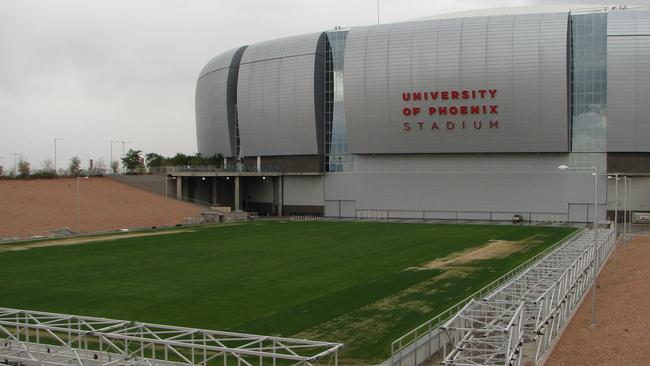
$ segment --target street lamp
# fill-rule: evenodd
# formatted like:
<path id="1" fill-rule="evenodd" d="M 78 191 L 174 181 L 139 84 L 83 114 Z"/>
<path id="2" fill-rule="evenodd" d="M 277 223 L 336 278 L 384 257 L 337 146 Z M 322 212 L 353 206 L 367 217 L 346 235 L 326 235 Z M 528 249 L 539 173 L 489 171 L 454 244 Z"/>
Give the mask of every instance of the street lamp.
<path id="1" fill-rule="evenodd" d="M 628 220 L 627 225 L 628 225 L 625 236 L 624 245 L 624 249 L 627 249 L 627 236 L 632 234 L 631 233 L 631 229 L 632 211 L 632 178 L 628 177 L 626 177 L 626 189 L 628 189 L 627 200 L 627 209 L 629 212 Z"/>
<path id="2" fill-rule="evenodd" d="M 83 177 L 77 176 L 76 198 L 76 227 L 79 233 L 80 231 L 81 233 L 80 226 L 80 179 Z M 82 178 L 87 179 L 90 178 L 87 176 Z"/>
<path id="3" fill-rule="evenodd" d="M 122 158 L 124 158 L 124 156 L 125 144 L 129 144 L 131 143 L 130 141 L 116 140 L 110 140 L 111 144 L 111 161 L 110 163 L 112 167 L 113 159 L 113 143 L 121 143 L 122 145 Z"/>
<path id="4" fill-rule="evenodd" d="M 570 167 L 566 165 L 561 165 L 557 168 L 560 170 L 583 170 L 592 171 L 592 175 L 594 175 L 594 236 L 593 244 L 594 260 L 594 276 L 592 284 L 592 292 L 593 296 L 592 301 L 592 317 L 591 328 L 596 326 L 596 287 L 597 273 L 599 268 L 598 257 L 598 206 L 598 168 L 597 164 L 592 167 Z"/>
<path id="5" fill-rule="evenodd" d="M 11 154 L 15 155 L 14 156 L 14 176 L 17 176 L 17 156 L 23 154 L 15 152 Z"/>
<path id="6" fill-rule="evenodd" d="M 607 176 L 607 179 L 614 179 L 615 183 L 615 207 L 614 214 L 615 212 L 614 221 L 614 231 L 615 235 L 613 255 L 614 275 L 616 275 L 617 269 L 616 257 L 618 238 L 618 205 L 619 207 L 618 198 L 618 181 L 625 178 L 619 177 L 619 173 L 616 173 L 612 176 Z M 625 226 L 625 219 L 624 224 Z"/>
<path id="7" fill-rule="evenodd" d="M 64 140 L 61 138 L 54 138 L 54 168 L 55 176 L 57 173 L 57 142 Z"/>

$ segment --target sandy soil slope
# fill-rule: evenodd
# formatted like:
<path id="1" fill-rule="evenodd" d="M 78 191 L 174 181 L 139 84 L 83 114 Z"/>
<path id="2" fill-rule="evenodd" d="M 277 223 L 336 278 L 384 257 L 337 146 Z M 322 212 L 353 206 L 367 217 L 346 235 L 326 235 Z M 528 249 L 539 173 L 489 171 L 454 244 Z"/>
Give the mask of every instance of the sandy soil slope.
<path id="1" fill-rule="evenodd" d="M 76 204 L 76 194 L 77 184 L 76 179 L 68 178 L 41 180 L 0 180 L 0 238 L 46 235 L 50 229 L 64 227 L 77 228 L 84 232 L 111 230 L 124 228 L 147 227 L 182 223 L 184 218 L 198 216 L 203 209 L 196 205 L 171 199 L 166 200 L 161 196 L 134 188 L 107 178 L 93 177 L 86 179 L 81 179 L 79 189 L 79 221 L 77 225 Z"/>

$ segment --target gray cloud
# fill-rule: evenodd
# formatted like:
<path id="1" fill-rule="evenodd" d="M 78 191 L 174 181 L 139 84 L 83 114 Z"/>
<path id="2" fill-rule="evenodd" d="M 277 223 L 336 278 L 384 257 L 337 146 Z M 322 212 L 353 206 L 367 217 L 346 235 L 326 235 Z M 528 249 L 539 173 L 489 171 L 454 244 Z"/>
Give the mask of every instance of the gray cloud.
<path id="1" fill-rule="evenodd" d="M 329 29 L 335 26 L 365 25 L 376 23 L 376 0 L 355 1 L 347 0 L 310 1 L 290 0 L 193 1 L 115 0 L 88 1 L 76 0 L 3 0 L 0 4 L 0 156 L 5 156 L 5 169 L 13 168 L 12 152 L 22 152 L 37 168 L 45 158 L 53 158 L 53 138 L 60 137 L 65 139 L 59 146 L 59 167 L 78 154 L 86 163 L 89 158 L 109 160 L 111 139 L 126 139 L 134 142 L 129 147 L 168 154 L 178 152 L 193 153 L 196 149 L 194 118 L 194 91 L 197 74 L 210 58 L 230 48 L 274 38 Z M 419 18 L 429 15 L 489 7 L 516 6 L 530 4 L 561 4 L 563 1 L 485 0 L 454 1 L 382 0 L 380 7 L 381 21 L 388 22 Z M 572 1 L 583 4 L 592 1 Z M 115 151 L 122 150 L 115 144 Z"/>

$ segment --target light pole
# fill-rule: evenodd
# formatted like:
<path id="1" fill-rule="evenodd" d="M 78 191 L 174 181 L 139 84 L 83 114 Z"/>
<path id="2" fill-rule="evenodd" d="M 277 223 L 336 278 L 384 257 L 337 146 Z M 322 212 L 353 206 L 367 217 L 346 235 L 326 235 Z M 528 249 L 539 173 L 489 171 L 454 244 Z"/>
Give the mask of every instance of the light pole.
<path id="1" fill-rule="evenodd" d="M 628 180 L 627 176 L 621 177 L 622 181 L 623 180 L 624 185 L 623 210 L 623 232 L 624 250 L 624 254 L 627 247 L 626 243 L 627 237 L 627 213 L 628 201 L 627 196 L 628 198 L 627 181 Z"/>
<path id="2" fill-rule="evenodd" d="M 77 175 L 76 199 L 76 228 L 78 232 L 81 232 L 80 227 L 80 181 L 81 177 Z M 86 177 L 82 177 L 85 179 L 88 179 L 87 175 Z"/>
<path id="3" fill-rule="evenodd" d="M 61 138 L 54 138 L 54 171 L 56 175 L 57 173 L 57 142 L 64 140 Z"/>
<path id="4" fill-rule="evenodd" d="M 379 26 L 380 22 L 380 0 L 377 0 L 377 23 Z"/>
<path id="5" fill-rule="evenodd" d="M 18 175 L 17 174 L 17 156 L 23 154 L 15 152 L 11 154 L 15 155 L 14 156 L 14 176 Z"/>
<path id="6" fill-rule="evenodd" d="M 618 237 L 618 230 L 617 232 L 618 224 L 617 214 L 618 210 L 618 185 L 619 177 L 618 172 L 612 176 L 606 177 L 609 179 L 614 179 L 615 183 L 615 204 L 614 229 L 615 237 L 614 244 L 613 257 L 614 271 L 614 275 L 616 275 L 617 269 L 616 256 Z"/>
<path id="7" fill-rule="evenodd" d="M 628 177 L 626 183 L 629 183 L 629 189 L 627 197 L 628 201 L 628 208 L 629 212 L 628 221 L 628 226 L 627 235 L 631 235 L 631 231 L 632 211 L 632 178 Z M 627 241 L 628 240 L 624 241 L 624 247 L 627 248 Z"/>
<path id="8" fill-rule="evenodd" d="M 598 165 L 594 165 L 593 167 L 579 168 L 571 168 L 566 165 L 561 165 L 557 168 L 563 170 L 586 170 L 591 171 L 594 176 L 594 238 L 593 242 L 594 262 L 594 272 L 592 286 L 592 318 L 591 327 L 596 327 L 596 283 L 599 266 L 598 259 L 599 259 L 598 252 L 598 175 Z"/>
<path id="9" fill-rule="evenodd" d="M 110 140 L 111 144 L 110 143 L 111 149 L 111 153 L 110 151 L 111 157 L 111 161 L 110 163 L 112 167 L 113 157 L 113 143 L 121 143 L 122 145 L 122 158 L 124 158 L 125 151 L 124 153 L 125 148 L 125 144 L 129 144 L 131 143 L 130 141 L 114 140 Z"/>
<path id="10" fill-rule="evenodd" d="M 110 159 L 109 166 L 112 167 L 113 159 L 113 143 L 117 141 L 113 140 L 110 140 Z"/>

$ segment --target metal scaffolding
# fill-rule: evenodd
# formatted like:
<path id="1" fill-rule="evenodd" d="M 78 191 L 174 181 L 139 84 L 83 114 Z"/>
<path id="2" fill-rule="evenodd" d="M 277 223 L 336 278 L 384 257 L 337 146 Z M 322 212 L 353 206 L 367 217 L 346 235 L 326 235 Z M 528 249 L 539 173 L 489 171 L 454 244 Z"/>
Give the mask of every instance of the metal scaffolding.
<path id="1" fill-rule="evenodd" d="M 441 327 L 450 342 L 454 347 L 447 354 L 447 347 L 443 351 L 443 365 L 519 365 L 521 360 L 520 356 L 524 333 L 523 326 L 524 307 L 523 302 L 496 301 L 482 300 L 474 300 L 469 303 L 453 318 Z"/>
<path id="2" fill-rule="evenodd" d="M 594 242 L 595 229 L 583 233 L 569 242 L 558 247 L 539 261 L 508 282 L 480 300 L 472 300 L 447 322 L 438 329 L 430 330 L 429 335 L 443 333 L 446 337 L 439 342 L 442 349 L 443 365 L 519 365 L 524 357 L 537 363 L 545 356 L 555 338 L 571 316 L 615 245 L 615 233 L 613 229 L 598 229 L 597 243 Z M 523 344 L 535 342 L 535 347 L 523 349 Z M 428 354 L 433 354 L 436 350 L 430 350 Z"/>
<path id="3" fill-rule="evenodd" d="M 344 345 L 335 343 L 217 331 L 90 317 L 4 308 L 0 308 L 0 363 L 14 362 L 25 365 L 90 365 L 94 366 L 107 365 L 244 365 L 338 365 L 338 351 Z"/>

